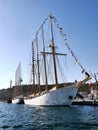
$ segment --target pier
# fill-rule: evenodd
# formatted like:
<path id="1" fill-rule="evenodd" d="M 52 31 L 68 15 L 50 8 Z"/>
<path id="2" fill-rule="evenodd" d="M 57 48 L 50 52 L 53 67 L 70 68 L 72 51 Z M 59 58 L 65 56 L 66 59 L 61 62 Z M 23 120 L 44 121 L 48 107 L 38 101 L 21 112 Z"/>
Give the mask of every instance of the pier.
<path id="1" fill-rule="evenodd" d="M 98 106 L 98 100 L 74 100 L 72 103 L 72 105 L 83 105 L 88 106 L 86 105 L 91 106 Z"/>

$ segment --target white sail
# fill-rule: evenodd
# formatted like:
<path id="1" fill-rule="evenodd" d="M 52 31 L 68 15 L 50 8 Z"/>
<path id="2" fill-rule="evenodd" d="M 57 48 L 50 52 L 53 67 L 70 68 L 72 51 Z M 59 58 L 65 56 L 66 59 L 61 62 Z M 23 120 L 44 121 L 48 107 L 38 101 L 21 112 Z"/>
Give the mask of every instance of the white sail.
<path id="1" fill-rule="evenodd" d="M 22 80 L 21 71 L 21 61 L 18 65 L 18 66 L 15 73 L 15 86 L 21 85 Z"/>
<path id="2" fill-rule="evenodd" d="M 20 104 L 20 103 L 23 104 L 25 102 L 23 101 L 23 90 L 22 89 L 21 83 L 22 83 L 22 74 L 21 74 L 21 62 L 19 62 L 18 66 L 15 72 L 15 86 L 13 91 L 13 98 L 12 98 L 12 102 L 13 104 Z M 18 97 L 16 97 L 17 93 L 18 92 L 17 87 L 22 95 L 19 95 Z M 15 87 L 16 87 L 16 88 Z M 20 88 L 21 87 L 21 88 Z"/>

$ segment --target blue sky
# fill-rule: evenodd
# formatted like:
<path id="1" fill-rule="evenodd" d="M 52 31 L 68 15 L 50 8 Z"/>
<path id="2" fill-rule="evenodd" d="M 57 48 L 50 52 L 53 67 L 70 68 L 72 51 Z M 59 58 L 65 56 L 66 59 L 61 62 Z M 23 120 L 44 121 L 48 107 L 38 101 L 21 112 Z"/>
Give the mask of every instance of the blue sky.
<path id="1" fill-rule="evenodd" d="M 94 73 L 98 72 L 98 54 L 97 56 L 98 50 L 98 0 L 0 0 L 0 89 L 4 88 L 8 88 L 10 83 L 10 79 L 12 79 L 14 86 L 15 76 L 15 71 L 17 67 L 19 62 L 21 61 L 22 67 L 22 73 L 24 81 L 24 83 L 28 83 L 29 77 L 30 52 L 31 48 L 31 43 L 39 27 L 50 11 L 58 20 L 59 22 L 67 36 L 68 42 L 70 46 L 80 61 L 89 73 L 90 70 Z"/>

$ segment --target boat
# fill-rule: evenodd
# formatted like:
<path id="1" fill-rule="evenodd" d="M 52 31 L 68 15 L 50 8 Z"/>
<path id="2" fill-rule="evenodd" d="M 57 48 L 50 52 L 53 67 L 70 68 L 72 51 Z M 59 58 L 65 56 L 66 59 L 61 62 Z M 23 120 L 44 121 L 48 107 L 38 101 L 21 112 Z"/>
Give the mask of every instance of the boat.
<path id="1" fill-rule="evenodd" d="M 86 72 L 84 68 L 80 63 L 76 57 L 66 41 L 66 36 L 63 32 L 63 30 L 59 25 L 57 19 L 51 14 L 49 14 L 45 20 L 43 22 L 39 28 L 32 43 L 32 94 L 30 95 L 25 99 L 24 98 L 24 102 L 26 105 L 37 106 L 62 106 L 62 105 L 66 106 L 70 106 L 76 96 L 78 89 L 79 86 L 86 82 L 90 79 L 90 75 Z M 64 47 L 66 46 L 69 52 L 71 52 L 71 54 L 77 63 L 78 63 L 82 70 L 82 73 L 86 75 L 86 76 L 83 80 L 79 81 L 73 82 L 73 84 L 66 84 L 66 81 L 63 82 L 61 76 L 65 73 L 64 68 L 65 70 L 65 65 L 63 65 L 63 74 L 60 74 L 60 71 L 62 63 L 61 62 L 60 68 L 57 64 L 58 60 L 58 57 L 63 57 L 64 59 L 67 55 L 65 52 L 64 48 L 62 46 L 63 44 L 56 44 L 56 41 L 54 38 L 55 33 L 54 31 L 53 24 L 57 25 L 54 27 L 57 28 L 58 32 L 63 40 L 64 41 Z M 46 30 L 44 25 L 48 22 L 46 21 L 49 21 L 47 25 L 49 29 L 50 26 L 50 32 Z M 47 31 L 49 33 L 48 37 L 47 34 L 43 31 Z M 60 47 L 60 53 L 58 50 L 58 45 Z M 50 68 L 52 69 L 51 72 L 50 72 L 49 65 L 51 66 Z M 51 61 L 48 57 L 49 57 L 49 55 L 52 59 Z M 45 39 L 45 35 L 48 39 L 48 40 Z M 52 75 L 51 77 L 49 73 L 52 73 Z M 56 39 L 58 39 L 58 36 L 56 36 Z M 52 81 L 53 79 L 53 83 L 49 83 Z M 61 53 L 62 49 L 63 51 L 63 53 Z M 48 60 L 48 63 L 45 62 Z M 41 39 L 41 41 L 38 40 Z M 59 41 L 59 40 L 57 41 L 58 43 Z M 42 40 L 41 38 L 42 36 Z M 60 76 L 60 80 L 59 78 Z M 42 85 L 41 83 L 42 81 Z"/>
<path id="2" fill-rule="evenodd" d="M 12 104 L 24 104 L 24 98 L 21 96 L 19 97 L 15 99 L 16 98 L 12 99 Z"/>
<path id="3" fill-rule="evenodd" d="M 22 84 L 22 80 L 21 67 L 21 62 L 19 62 L 18 66 L 15 72 L 15 86 L 13 86 L 13 93 L 12 104 L 24 104 L 23 90 L 22 86 L 21 82 Z M 17 96 L 17 91 L 19 93 Z M 20 94 L 19 92 L 20 90 Z M 22 95 L 21 96 L 21 94 L 22 94 Z"/>

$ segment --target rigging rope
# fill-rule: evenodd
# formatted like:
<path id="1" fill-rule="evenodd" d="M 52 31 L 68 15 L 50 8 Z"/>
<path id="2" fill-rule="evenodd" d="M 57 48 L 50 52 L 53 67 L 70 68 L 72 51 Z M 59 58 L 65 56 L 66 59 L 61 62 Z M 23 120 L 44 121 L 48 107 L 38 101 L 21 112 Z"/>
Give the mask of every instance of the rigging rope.
<path id="1" fill-rule="evenodd" d="M 50 56 L 47 63 L 48 69 L 47 67 L 48 71 L 48 76 L 51 78 L 49 78 L 52 84 L 56 83 L 54 81 L 53 68 L 53 63 L 52 65 L 53 60 L 52 62 L 52 57 Z M 50 65 L 51 62 L 51 67 Z"/>
<path id="2" fill-rule="evenodd" d="M 35 38 L 33 42 L 37 41 L 36 40 L 36 36 L 40 33 L 39 32 L 42 28 L 44 24 L 45 24 L 48 19 L 48 16 L 43 22 L 36 33 L 36 34 Z"/>
<path id="3" fill-rule="evenodd" d="M 66 79 L 64 74 L 65 72 L 64 73 L 64 68 L 62 68 L 60 63 L 59 60 L 58 56 L 56 56 L 57 64 L 58 62 L 59 74 L 62 76 L 60 76 L 64 83 L 66 81 L 67 83 L 67 79 Z"/>
<path id="4" fill-rule="evenodd" d="M 77 64 L 78 62 L 78 64 L 81 68 L 82 69 L 82 73 L 86 72 L 85 71 L 85 69 L 84 68 L 76 57 L 71 49 L 66 41 L 67 41 L 66 36 L 66 34 L 64 34 L 62 29 L 59 25 L 56 18 L 54 16 L 52 17 L 61 35 L 65 42 L 65 44 L 67 48 L 71 53 L 71 54 L 74 58 L 75 60 Z"/>
<path id="5" fill-rule="evenodd" d="M 45 24 L 47 20 L 51 18 L 52 20 L 53 18 L 54 22 L 56 25 L 64 41 L 67 48 L 70 52 L 73 57 L 78 65 L 79 65 L 82 70 L 82 73 L 86 72 L 86 71 L 82 65 L 73 52 L 71 48 L 70 49 L 68 42 L 67 44 L 66 34 L 64 34 L 62 28 L 60 27 L 58 22 L 56 18 L 53 16 L 48 15 L 48 16 L 43 22 L 36 33 L 36 34 L 35 38 L 33 42 L 37 41 L 36 40 L 36 36 L 40 33 L 39 32 L 42 28 L 44 24 Z"/>

